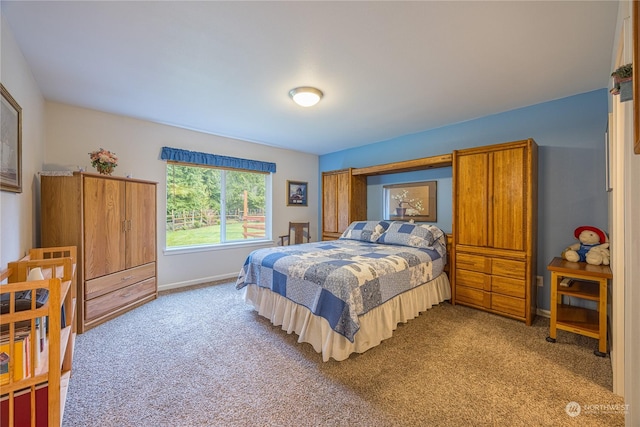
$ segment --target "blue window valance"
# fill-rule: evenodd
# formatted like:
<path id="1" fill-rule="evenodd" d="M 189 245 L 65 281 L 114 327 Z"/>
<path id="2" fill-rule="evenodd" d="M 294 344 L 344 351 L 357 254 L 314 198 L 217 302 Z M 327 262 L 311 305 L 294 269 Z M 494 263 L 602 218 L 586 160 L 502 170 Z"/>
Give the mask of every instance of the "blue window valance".
<path id="1" fill-rule="evenodd" d="M 161 159 L 184 163 L 188 163 L 200 165 L 205 165 L 262 172 L 267 172 L 276 173 L 276 163 L 245 159 L 211 154 L 167 147 L 162 147 Z"/>

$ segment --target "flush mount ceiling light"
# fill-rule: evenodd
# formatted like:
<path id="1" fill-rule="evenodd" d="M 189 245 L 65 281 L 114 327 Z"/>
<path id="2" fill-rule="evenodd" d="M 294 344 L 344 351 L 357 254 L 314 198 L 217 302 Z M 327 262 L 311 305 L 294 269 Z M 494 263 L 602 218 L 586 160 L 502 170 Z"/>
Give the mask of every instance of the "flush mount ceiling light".
<path id="1" fill-rule="evenodd" d="M 323 95 L 322 91 L 318 89 L 311 87 L 298 87 L 289 91 L 289 95 L 293 100 L 297 104 L 304 107 L 309 107 L 314 105 L 319 102 Z"/>

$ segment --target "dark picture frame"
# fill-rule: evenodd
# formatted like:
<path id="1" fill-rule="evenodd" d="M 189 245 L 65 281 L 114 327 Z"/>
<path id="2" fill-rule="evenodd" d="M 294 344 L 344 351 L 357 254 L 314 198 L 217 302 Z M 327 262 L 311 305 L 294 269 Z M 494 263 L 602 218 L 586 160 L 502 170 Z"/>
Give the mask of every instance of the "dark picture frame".
<path id="1" fill-rule="evenodd" d="M 4 86 L 0 82 L 0 90 L 2 95 L 0 121 L 0 190 L 18 193 L 22 193 L 22 172 L 21 168 L 22 142 L 22 109 Z"/>
<path id="2" fill-rule="evenodd" d="M 384 195 L 384 220 L 397 220 L 404 221 L 413 220 L 417 222 L 437 222 L 437 181 L 424 181 L 420 182 L 387 185 L 383 186 Z"/>
<path id="3" fill-rule="evenodd" d="M 308 206 L 308 182 L 293 181 L 287 180 L 287 206 Z"/>
<path id="4" fill-rule="evenodd" d="M 633 145 L 635 154 L 640 154 L 640 71 L 640 6 L 638 1 L 632 1 L 632 36 L 633 40 L 632 61 L 632 70 L 633 110 L 634 138 Z"/>

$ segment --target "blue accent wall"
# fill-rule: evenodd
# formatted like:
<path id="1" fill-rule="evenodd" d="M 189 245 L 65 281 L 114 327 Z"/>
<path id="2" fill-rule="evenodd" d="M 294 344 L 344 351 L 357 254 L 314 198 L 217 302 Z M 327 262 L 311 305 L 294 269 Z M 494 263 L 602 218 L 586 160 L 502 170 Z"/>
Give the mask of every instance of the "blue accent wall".
<path id="1" fill-rule="evenodd" d="M 454 150 L 533 138 L 539 146 L 538 193 L 538 257 L 537 274 L 544 277 L 544 288 L 538 288 L 538 308 L 550 310 L 550 276 L 545 266 L 567 246 L 576 242 L 572 232 L 580 225 L 592 225 L 607 231 L 608 219 L 607 194 L 605 190 L 605 147 L 604 140 L 608 119 L 608 90 L 604 88 L 598 90 L 472 120 L 465 122 L 320 156 L 319 163 L 320 172 L 351 167 L 362 167 L 450 153 Z M 387 184 L 431 180 L 437 180 L 437 225 L 447 232 L 451 232 L 452 198 L 452 168 L 368 177 L 368 219 L 380 219 L 382 214 L 382 186 Z"/>
<path id="2" fill-rule="evenodd" d="M 452 230 L 452 167 L 443 168 L 386 175 L 372 176 L 368 177 L 367 182 L 367 219 L 379 219 L 383 218 L 384 206 L 383 194 L 384 186 L 389 184 L 406 183 L 425 181 L 436 181 L 436 191 L 438 195 L 436 206 L 436 222 L 431 224 L 436 225 L 449 234 Z"/>

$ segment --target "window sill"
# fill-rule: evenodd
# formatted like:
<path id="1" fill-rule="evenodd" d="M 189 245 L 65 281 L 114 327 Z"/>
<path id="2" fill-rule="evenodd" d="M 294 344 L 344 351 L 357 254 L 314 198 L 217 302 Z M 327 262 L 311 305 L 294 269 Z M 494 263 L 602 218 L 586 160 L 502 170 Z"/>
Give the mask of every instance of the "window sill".
<path id="1" fill-rule="evenodd" d="M 277 244 L 271 240 L 253 240 L 249 242 L 236 242 L 220 244 L 190 246 L 171 248 L 164 248 L 163 253 L 165 256 L 178 255 L 193 253 L 215 251 L 242 248 L 258 248 L 271 247 Z"/>

